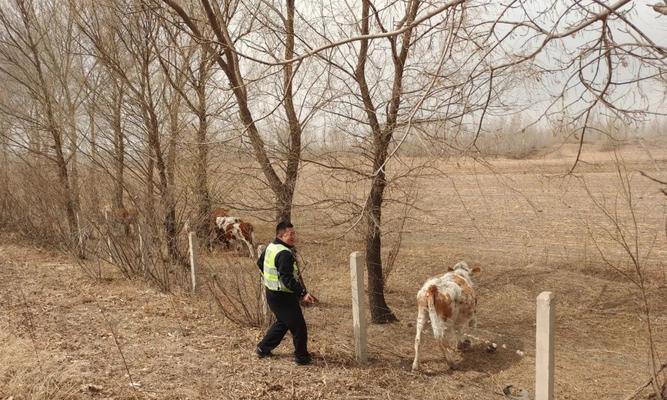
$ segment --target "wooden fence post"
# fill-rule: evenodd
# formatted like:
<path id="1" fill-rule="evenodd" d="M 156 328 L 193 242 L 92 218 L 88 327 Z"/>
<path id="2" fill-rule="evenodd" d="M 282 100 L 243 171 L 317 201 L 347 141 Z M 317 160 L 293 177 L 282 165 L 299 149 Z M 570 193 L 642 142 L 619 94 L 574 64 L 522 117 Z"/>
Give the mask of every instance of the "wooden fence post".
<path id="1" fill-rule="evenodd" d="M 196 265 L 197 261 L 196 252 L 196 247 L 197 243 L 196 236 L 196 232 L 189 232 L 188 236 L 189 242 L 189 248 L 191 271 L 191 275 L 192 293 L 195 293 L 196 287 Z"/>
<path id="2" fill-rule="evenodd" d="M 77 240 L 78 250 L 77 254 L 80 258 L 84 259 L 86 258 L 85 245 L 84 233 L 82 230 L 80 216 L 79 212 L 77 211 L 75 215 L 76 216 L 77 234 Z"/>
<path id="3" fill-rule="evenodd" d="M 364 255 L 360 252 L 354 252 L 350 254 L 350 268 L 351 278 L 352 300 L 353 325 L 355 344 L 355 353 L 357 361 L 362 362 L 366 362 L 368 358 L 367 355 L 367 324 L 365 314 L 365 308 L 364 281 L 363 283 L 364 273 L 363 267 L 364 263 Z"/>
<path id="4" fill-rule="evenodd" d="M 106 236 L 109 255 L 109 262 L 113 264 L 115 260 L 113 253 L 113 249 L 111 237 L 112 233 L 112 228 L 111 223 L 109 217 L 109 210 L 105 209 L 104 211 L 104 215 L 106 223 Z"/>
<path id="5" fill-rule="evenodd" d="M 543 292 L 537 297 L 536 312 L 536 348 L 535 375 L 536 379 L 535 384 L 535 400 L 553 400 L 554 396 L 554 375 L 555 359 L 554 348 L 555 300 L 552 292 Z"/>
<path id="6" fill-rule="evenodd" d="M 137 223 L 137 228 L 139 239 L 140 260 L 142 271 L 145 277 L 148 275 L 147 258 L 147 245 L 145 236 L 146 234 L 146 230 L 142 223 L 139 220 Z"/>

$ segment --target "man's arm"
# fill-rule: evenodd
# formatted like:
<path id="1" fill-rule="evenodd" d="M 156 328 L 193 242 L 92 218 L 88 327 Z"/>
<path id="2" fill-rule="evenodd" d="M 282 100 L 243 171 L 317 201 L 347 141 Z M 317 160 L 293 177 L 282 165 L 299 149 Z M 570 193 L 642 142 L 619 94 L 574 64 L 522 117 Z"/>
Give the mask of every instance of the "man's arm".
<path id="1" fill-rule="evenodd" d="M 276 257 L 275 262 L 279 277 L 284 286 L 291 290 L 300 297 L 303 297 L 307 293 L 304 287 L 299 282 L 294 275 L 293 270 L 294 258 L 292 253 L 288 251 L 281 251 Z"/>
<path id="2" fill-rule="evenodd" d="M 259 258 L 256 263 L 261 273 L 263 274 L 263 267 L 265 255 L 266 250 L 264 250 L 261 254 Z"/>

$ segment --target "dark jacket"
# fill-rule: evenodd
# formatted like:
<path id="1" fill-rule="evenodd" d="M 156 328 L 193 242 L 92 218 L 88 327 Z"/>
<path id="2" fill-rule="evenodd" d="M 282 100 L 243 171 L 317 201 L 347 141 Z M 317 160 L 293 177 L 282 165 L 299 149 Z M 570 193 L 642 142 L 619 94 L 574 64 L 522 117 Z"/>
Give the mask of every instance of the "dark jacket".
<path id="1" fill-rule="evenodd" d="M 293 251 L 292 252 L 282 251 L 276 256 L 275 263 L 278 272 L 279 278 L 283 285 L 289 289 L 295 294 L 302 298 L 307 293 L 305 289 L 294 275 L 294 270 L 293 266 L 295 261 L 294 255 L 295 249 L 277 238 L 271 243 L 280 244 L 289 248 Z M 265 254 L 265 250 L 259 258 L 257 262 L 257 265 L 263 274 L 263 267 Z"/>

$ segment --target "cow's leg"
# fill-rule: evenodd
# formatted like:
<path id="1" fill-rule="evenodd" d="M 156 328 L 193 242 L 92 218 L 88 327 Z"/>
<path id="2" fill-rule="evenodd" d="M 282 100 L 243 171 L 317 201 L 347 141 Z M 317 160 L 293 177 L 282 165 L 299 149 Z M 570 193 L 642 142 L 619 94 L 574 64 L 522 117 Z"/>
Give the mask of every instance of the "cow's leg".
<path id="1" fill-rule="evenodd" d="M 207 242 L 209 252 L 212 252 L 213 250 L 214 239 L 213 235 L 210 230 L 209 233 Z"/>
<path id="2" fill-rule="evenodd" d="M 429 307 L 428 312 L 434 336 L 438 345 L 441 350 L 444 357 L 448 362 L 449 345 L 448 336 L 449 324 L 442 320 L 440 316 L 437 313 L 435 307 Z"/>
<path id="3" fill-rule="evenodd" d="M 436 338 L 437 343 L 443 355 L 448 366 L 451 365 L 450 356 L 450 354 L 449 356 L 450 350 L 449 341 L 445 334 L 440 336 Z"/>
<path id="4" fill-rule="evenodd" d="M 475 338 L 477 335 L 477 321 L 476 316 L 474 313 L 466 325 L 462 327 L 462 331 L 463 335 L 460 335 L 458 345 L 459 350 L 464 351 L 470 350 L 472 347 L 472 343 L 471 338 Z"/>
<path id="5" fill-rule="evenodd" d="M 223 251 L 231 251 L 232 249 L 233 241 L 234 241 L 233 237 L 229 232 L 223 231 L 222 240 L 222 245 Z"/>
<path id="6" fill-rule="evenodd" d="M 219 231 L 217 227 L 213 227 L 209 232 L 209 241 L 208 239 L 209 251 L 212 253 L 217 245 L 220 243 L 220 236 Z"/>
<path id="7" fill-rule="evenodd" d="M 447 331 L 447 336 L 445 340 L 446 341 L 449 352 L 446 357 L 448 365 L 453 368 L 460 363 L 463 359 L 459 345 L 461 342 L 461 331 L 459 326 L 452 324 Z"/>
<path id="8" fill-rule="evenodd" d="M 454 347 L 459 353 L 467 351 L 471 348 L 471 342 L 468 336 L 466 334 L 470 332 L 468 331 L 467 324 L 463 326 L 456 326 L 455 330 L 455 337 L 456 343 L 455 341 L 456 346 Z"/>
<path id="9" fill-rule="evenodd" d="M 416 325 L 415 348 L 415 356 L 412 367 L 413 371 L 419 369 L 419 353 L 421 337 L 422 332 L 426 322 L 428 313 L 426 308 L 420 306 L 418 312 L 417 320 Z"/>
<path id="10" fill-rule="evenodd" d="M 249 255 L 250 258 L 254 260 L 255 259 L 253 246 L 246 240 L 244 238 L 243 241 L 247 247 Z"/>
<path id="11" fill-rule="evenodd" d="M 470 333 L 476 335 L 477 333 L 477 326 L 478 328 L 476 314 L 474 312 L 469 322 L 468 327 Z"/>
<path id="12" fill-rule="evenodd" d="M 237 252 L 238 250 L 238 244 L 236 240 L 232 238 L 233 239 L 226 238 L 226 242 L 225 240 L 226 246 L 226 250 L 229 252 Z"/>

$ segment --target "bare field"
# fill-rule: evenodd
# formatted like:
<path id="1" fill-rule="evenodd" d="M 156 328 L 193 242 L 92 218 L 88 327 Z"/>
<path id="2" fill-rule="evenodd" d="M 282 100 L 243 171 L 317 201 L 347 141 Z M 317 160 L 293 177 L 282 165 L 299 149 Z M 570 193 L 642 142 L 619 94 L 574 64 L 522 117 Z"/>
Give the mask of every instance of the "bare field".
<path id="1" fill-rule="evenodd" d="M 386 297 L 401 322 L 370 327 L 370 363 L 360 366 L 353 361 L 348 260 L 350 252 L 362 249 L 358 228 L 346 233 L 347 226 L 329 227 L 337 209 L 295 208 L 295 222 L 300 230 L 301 252 L 307 262 L 306 281 L 322 303 L 305 311 L 316 361 L 311 367 L 293 366 L 289 340 L 276 350 L 277 358 L 256 361 L 253 350 L 262 330 L 236 327 L 222 318 L 206 290 L 194 297 L 183 293 L 164 295 L 141 280 L 127 281 L 109 266 L 103 265 L 103 281 L 88 279 L 76 263 L 54 252 L 21 244 L 6 235 L 0 242 L 0 399 L 130 398 L 329 399 L 501 399 L 507 383 L 533 391 L 535 298 L 541 291 L 552 290 L 557 297 L 556 390 L 558 399 L 624 399 L 649 378 L 646 327 L 639 312 L 638 289 L 604 261 L 632 274 L 630 258 L 608 234 L 612 226 L 592 198 L 611 212 L 636 247 L 645 271 L 660 362 L 667 362 L 667 240 L 665 236 L 666 201 L 657 184 L 639 175 L 638 170 L 650 172 L 657 178 L 667 181 L 667 148 L 652 148 L 650 153 L 635 147 L 621 149 L 633 198 L 636 229 L 627 203 L 622 200 L 621 187 L 611 153 L 586 152 L 574 175 L 566 175 L 574 157 L 572 148 L 563 148 L 537 160 L 495 160 L 486 165 L 458 159 L 431 163 L 428 170 L 438 172 L 412 181 L 406 189 L 417 208 L 409 211 L 398 259 L 388 278 Z M 438 274 L 461 258 L 479 263 L 479 337 L 506 346 L 490 354 L 477 342 L 457 370 L 447 370 L 428 331 L 424 342 L 423 372 L 410 372 L 413 350 L 416 291 L 428 277 Z M 303 205 L 336 192 L 341 198 L 357 198 L 365 188 L 326 180 L 321 172 L 311 166 L 305 168 L 296 202 Z M 400 203 L 388 203 L 385 214 L 390 232 L 403 209 Z M 219 256 L 238 261 L 239 268 L 255 268 L 247 262 L 224 253 L 207 258 L 211 266 Z M 261 241 L 270 239 L 271 226 L 257 222 Z M 391 233 L 385 241 L 386 251 L 391 250 L 396 237 Z"/>

